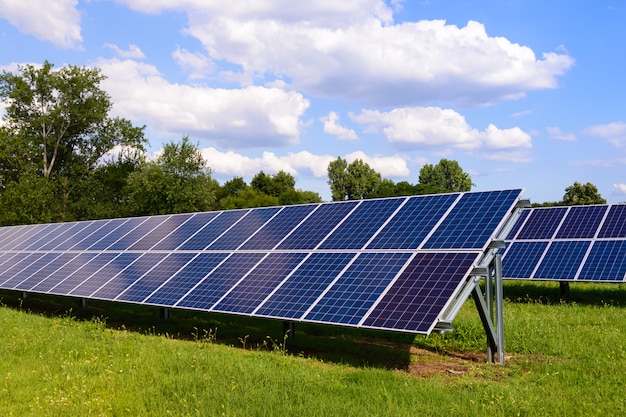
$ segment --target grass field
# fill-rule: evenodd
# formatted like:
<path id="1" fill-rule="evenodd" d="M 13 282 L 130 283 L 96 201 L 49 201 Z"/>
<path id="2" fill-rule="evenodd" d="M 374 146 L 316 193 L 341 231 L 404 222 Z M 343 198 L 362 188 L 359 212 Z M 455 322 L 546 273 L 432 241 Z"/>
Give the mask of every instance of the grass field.
<path id="1" fill-rule="evenodd" d="M 427 337 L 354 329 L 298 324 L 295 337 L 283 340 L 281 322 L 173 310 L 170 320 L 160 320 L 158 309 L 93 301 L 83 310 L 74 300 L 54 297 L 32 296 L 22 301 L 16 293 L 0 292 L 0 416 L 353 416 L 504 415 L 541 416 L 626 415 L 626 285 L 572 284 L 569 303 L 559 300 L 558 283 L 505 282 L 506 366 L 485 363 L 485 335 L 473 303 L 467 302 L 454 323 L 455 332 Z"/>

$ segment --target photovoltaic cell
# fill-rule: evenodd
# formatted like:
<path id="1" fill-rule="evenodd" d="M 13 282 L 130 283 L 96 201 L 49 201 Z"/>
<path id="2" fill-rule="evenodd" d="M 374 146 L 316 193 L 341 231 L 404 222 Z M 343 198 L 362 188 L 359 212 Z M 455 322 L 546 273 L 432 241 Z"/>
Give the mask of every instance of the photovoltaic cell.
<path id="1" fill-rule="evenodd" d="M 513 226 L 510 230 L 506 238 L 507 240 L 511 240 L 515 238 L 521 227 L 524 223 L 531 211 L 529 210 L 522 210 L 519 214 L 519 216 L 517 220 Z"/>
<path id="2" fill-rule="evenodd" d="M 573 279 L 581 263 L 590 244 L 590 241 L 554 241 L 547 250 L 546 254 L 533 278 L 542 279 L 553 279 L 557 280 L 564 279 Z"/>
<path id="3" fill-rule="evenodd" d="M 91 222 L 79 223 L 83 226 L 80 230 L 76 230 L 68 236 L 65 240 L 50 248 L 51 250 L 64 251 L 73 248 L 77 247 L 82 240 L 85 239 L 93 234 L 97 234 L 100 229 L 104 227 L 111 222 L 108 219 L 103 221 L 95 221 Z"/>
<path id="4" fill-rule="evenodd" d="M 593 238 L 607 210 L 608 206 L 572 206 L 569 210 L 564 220 L 555 237 L 557 239 L 570 239 Z"/>
<path id="5" fill-rule="evenodd" d="M 151 247 L 152 250 L 175 250 L 196 233 L 209 225 L 215 218 L 219 216 L 220 212 L 209 212 L 207 213 L 199 213 L 195 214 L 183 224 L 177 228 L 155 245 L 156 246 Z"/>
<path id="6" fill-rule="evenodd" d="M 61 224 L 50 224 L 40 228 L 39 232 L 33 234 L 29 237 L 13 247 L 14 250 L 26 250 L 30 247 L 34 247 L 35 250 L 37 250 L 38 246 L 45 244 L 48 240 L 43 240 L 61 226 Z"/>
<path id="7" fill-rule="evenodd" d="M 42 251 L 51 250 L 60 245 L 66 240 L 70 238 L 77 233 L 82 229 L 90 223 L 67 223 L 65 229 L 56 231 L 54 238 L 48 240 L 37 249 Z"/>
<path id="8" fill-rule="evenodd" d="M 424 249 L 483 249 L 489 241 L 491 236 L 507 214 L 511 211 L 512 207 L 519 197 L 519 189 L 500 192 L 483 192 L 463 194 L 461 198 L 427 241 L 424 245 Z"/>
<path id="9" fill-rule="evenodd" d="M 79 253 L 67 263 L 55 271 L 51 273 L 40 282 L 30 290 L 36 292 L 46 293 L 63 281 L 78 271 L 87 264 L 87 263 L 98 255 L 97 253 Z"/>
<path id="10" fill-rule="evenodd" d="M 141 239 L 153 231 L 168 218 L 164 216 L 156 216 L 154 217 L 150 217 L 141 222 L 133 229 L 113 243 L 106 249 L 111 250 L 126 250 L 140 239 Z"/>
<path id="11" fill-rule="evenodd" d="M 180 300 L 195 286 L 220 264 L 229 254 L 224 253 L 200 253 L 193 260 L 166 282 L 149 297 L 145 301 L 145 303 L 167 306 L 173 306 Z"/>
<path id="12" fill-rule="evenodd" d="M 57 270 L 65 265 L 78 255 L 75 253 L 62 253 L 57 256 L 54 260 L 46 265 L 36 273 L 32 275 L 27 279 L 22 282 L 14 287 L 17 289 L 26 291 L 31 289 L 36 286 L 42 282 Z"/>
<path id="13" fill-rule="evenodd" d="M 73 292 L 74 289 L 82 285 L 91 277 L 98 272 L 119 255 L 116 253 L 99 253 L 94 258 L 90 259 L 87 263 L 63 280 L 60 283 L 50 290 L 51 293 L 62 295 L 66 294 L 79 295 L 89 295 L 90 293 Z M 93 281 L 98 281 L 101 276 L 96 276 Z"/>
<path id="14" fill-rule="evenodd" d="M 613 241 L 596 241 L 593 246 L 582 270 L 577 280 L 622 282 L 626 280 L 626 240 L 615 240 Z"/>
<path id="15" fill-rule="evenodd" d="M 95 231 L 91 234 L 76 242 L 75 245 L 71 246 L 68 250 L 86 250 L 98 241 L 104 238 L 109 234 L 114 231 L 119 227 L 126 223 L 128 219 L 113 219 L 108 221 L 99 229 Z"/>
<path id="16" fill-rule="evenodd" d="M 358 249 L 362 248 L 389 218 L 405 199 L 398 198 L 394 199 L 373 200 L 363 201 L 347 219 L 320 245 L 320 249 Z"/>
<path id="17" fill-rule="evenodd" d="M 115 277 L 127 267 L 137 260 L 142 255 L 139 253 L 101 253 L 91 266 L 86 270 L 80 272 L 78 277 L 72 277 L 72 282 L 65 285 L 72 288 L 68 290 L 71 295 L 87 297 L 90 296 L 107 282 Z M 104 257 L 100 255 L 108 255 Z"/>
<path id="18" fill-rule="evenodd" d="M 626 204 L 612 205 L 607 217 L 598 235 L 599 238 L 626 238 Z"/>
<path id="19" fill-rule="evenodd" d="M 179 249 L 184 250 L 203 250 L 235 223 L 248 213 L 248 210 L 235 210 L 222 212 L 202 229 L 183 244 Z"/>
<path id="20" fill-rule="evenodd" d="M 273 248 L 299 224 L 308 215 L 320 205 L 312 205 L 291 206 L 287 206 L 271 220 L 266 226 L 261 229 L 248 240 L 244 244 L 241 248 L 243 250 L 269 250 Z"/>
<path id="21" fill-rule="evenodd" d="M 229 257 L 215 270 L 195 287 L 182 299 L 175 305 L 181 307 L 186 307 L 195 309 L 208 310 L 240 280 L 266 255 L 262 253 L 235 253 Z"/>
<path id="22" fill-rule="evenodd" d="M 191 253 L 174 253 L 169 255 L 154 268 L 149 271 L 131 286 L 129 287 L 115 299 L 120 300 L 136 302 L 141 302 L 145 299 L 165 281 L 185 266 L 195 255 Z"/>
<path id="23" fill-rule="evenodd" d="M 220 301 L 212 308 L 215 311 L 241 313 L 242 314 L 250 314 L 289 273 L 303 260 L 306 254 L 302 253 L 271 253 L 259 264 L 236 286 Z"/>
<path id="24" fill-rule="evenodd" d="M 130 218 L 122 224 L 110 231 L 107 235 L 103 237 L 88 248 L 90 250 L 107 250 L 110 246 L 114 245 L 117 241 L 121 239 L 126 235 L 131 232 L 142 223 L 149 219 L 143 218 Z"/>
<path id="25" fill-rule="evenodd" d="M 536 240 L 552 238 L 561 222 L 567 211 L 567 207 L 557 207 L 559 208 L 545 209 L 537 209 L 533 210 L 524 226 L 518 235 L 516 239 L 532 239 Z"/>
<path id="26" fill-rule="evenodd" d="M 41 257 L 36 259 L 26 267 L 12 276 L 11 278 L 3 283 L 2 286 L 6 288 L 16 288 L 20 283 L 28 278 L 32 275 L 36 273 L 45 266 L 59 256 L 59 254 L 49 253 L 44 254 L 36 254 Z"/>
<path id="27" fill-rule="evenodd" d="M 355 256 L 355 253 L 313 253 L 261 307 L 254 313 L 262 316 L 297 319 L 301 317 L 312 304 L 333 281 Z"/>
<path id="28" fill-rule="evenodd" d="M 193 216 L 193 214 L 182 214 L 178 215 L 175 215 L 168 218 L 153 230 L 148 233 L 139 239 L 130 246 L 128 250 L 148 250 L 163 240 L 165 237 L 170 235 L 176 231 L 179 227 Z"/>
<path id="29" fill-rule="evenodd" d="M 15 274 L 17 274 L 32 263 L 44 255 L 41 253 L 32 253 L 24 252 L 17 255 L 6 262 L 4 266 L 6 269 L 0 273 L 0 287 L 3 287 L 5 282 L 9 281 Z"/>
<path id="30" fill-rule="evenodd" d="M 540 261 L 549 242 L 541 241 L 528 242 L 524 241 L 520 242 L 509 243 L 510 247 L 506 252 L 502 261 L 502 273 L 503 277 L 530 278 L 539 261 Z"/>
<path id="31" fill-rule="evenodd" d="M 420 196 L 409 199 L 396 215 L 390 221 L 367 247 L 367 249 L 414 249 L 418 248 L 428 234 L 460 195 L 456 194 L 441 194 L 443 195 L 425 196 Z"/>
<path id="32" fill-rule="evenodd" d="M 371 327 L 413 331 L 423 333 L 429 333 L 434 325 L 437 317 L 441 314 L 452 295 L 469 273 L 471 267 L 477 259 L 477 253 L 421 253 L 416 256 L 364 322 L 365 326 Z"/>
<path id="33" fill-rule="evenodd" d="M 357 325 L 363 317 L 408 260 L 411 254 L 406 253 L 362 253 L 333 285 L 306 316 L 306 320 L 320 322 Z"/>
<path id="34" fill-rule="evenodd" d="M 310 216 L 291 234 L 278 246 L 278 249 L 285 250 L 294 250 L 298 249 L 303 250 L 314 249 L 339 222 L 343 220 L 358 203 L 354 201 L 339 203 L 331 203 L 322 205 Z"/>
<path id="35" fill-rule="evenodd" d="M 262 208 L 260 209 L 252 210 L 243 218 L 213 243 L 206 248 L 210 250 L 233 250 L 237 248 L 256 231 L 260 229 L 266 222 L 280 210 L 280 208 Z"/>
<path id="36" fill-rule="evenodd" d="M 34 225 L 32 226 L 20 226 L 16 227 L 17 232 L 6 238 L 0 250 L 17 250 L 17 248 L 22 242 L 39 233 L 49 225 Z"/>

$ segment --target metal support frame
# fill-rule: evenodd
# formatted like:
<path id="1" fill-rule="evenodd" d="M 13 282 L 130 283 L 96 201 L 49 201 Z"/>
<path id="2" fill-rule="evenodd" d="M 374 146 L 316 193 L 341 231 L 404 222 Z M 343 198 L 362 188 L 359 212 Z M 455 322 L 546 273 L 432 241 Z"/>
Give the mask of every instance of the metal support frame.
<path id="1" fill-rule="evenodd" d="M 170 317 L 170 312 L 169 308 L 165 307 L 162 307 L 160 310 L 160 315 L 161 319 L 166 320 L 168 320 Z"/>
<path id="2" fill-rule="evenodd" d="M 295 323 L 292 321 L 283 321 L 283 339 L 289 338 L 292 339 L 295 337 Z"/>
<path id="3" fill-rule="evenodd" d="M 503 365 L 505 362 L 504 351 L 503 300 L 502 271 L 501 254 L 496 254 L 493 260 L 492 266 L 486 275 L 486 294 L 483 294 L 479 285 L 475 286 L 472 292 L 472 296 L 476 305 L 477 309 L 487 336 L 487 353 L 489 361 L 495 362 L 494 354 L 497 354 L 497 363 Z M 495 318 L 494 315 L 494 298 L 495 300 Z"/>

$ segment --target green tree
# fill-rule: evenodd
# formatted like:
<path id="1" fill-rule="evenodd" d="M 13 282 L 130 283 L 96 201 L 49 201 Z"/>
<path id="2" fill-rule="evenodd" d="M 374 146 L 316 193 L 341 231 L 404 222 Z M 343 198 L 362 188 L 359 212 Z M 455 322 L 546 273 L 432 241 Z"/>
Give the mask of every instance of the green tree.
<path id="1" fill-rule="evenodd" d="M 574 184 L 566 188 L 562 203 L 564 205 L 577 205 L 600 204 L 605 204 L 606 200 L 601 195 L 595 185 L 589 182 L 585 184 L 575 182 Z"/>
<path id="2" fill-rule="evenodd" d="M 327 169 L 328 177 L 328 182 L 331 188 L 332 200 L 337 201 L 370 198 L 375 196 L 383 180 L 380 174 L 359 158 L 349 164 L 339 156 L 335 161 L 331 161 Z"/>
<path id="3" fill-rule="evenodd" d="M 261 171 L 252 178 L 250 185 L 253 189 L 271 196 L 277 197 L 286 192 L 295 190 L 295 180 L 293 176 L 282 170 L 273 176 L 266 174 L 262 171 Z"/>
<path id="4" fill-rule="evenodd" d="M 85 188 L 84 184 L 101 163 L 101 158 L 119 144 L 143 149 L 144 142 L 144 127 L 134 127 L 127 119 L 108 117 L 112 104 L 109 95 L 99 87 L 104 78 L 100 70 L 73 66 L 66 66 L 54 71 L 52 64 L 47 61 L 39 69 L 32 65 L 20 66 L 17 74 L 4 71 L 0 76 L 0 98 L 6 106 L 5 122 L 2 135 L 4 139 L 0 145 L 0 190 L 11 182 L 20 181 L 26 178 L 42 178 L 53 183 L 44 185 L 44 181 L 30 181 L 27 188 L 33 185 L 55 190 L 56 198 L 60 200 L 53 220 L 65 220 L 82 219 L 74 211 L 74 203 L 81 198 L 80 192 Z M 11 193 L 4 193 L 1 197 L 6 205 L 11 205 Z M 38 192 L 34 192 L 31 198 L 37 198 Z"/>
<path id="5" fill-rule="evenodd" d="M 129 175 L 127 189 L 129 207 L 133 215 L 149 215 L 205 211 L 213 209 L 215 205 L 215 194 L 218 184 L 212 179 L 210 170 L 196 145 L 192 144 L 186 135 L 181 142 L 170 142 L 165 144 L 163 152 L 154 162 L 146 162 L 139 169 Z"/>
<path id="6" fill-rule="evenodd" d="M 439 161 L 437 165 L 428 164 L 424 165 L 420 171 L 419 176 L 419 184 L 428 185 L 455 192 L 461 192 L 470 191 L 473 184 L 470 175 L 461 168 L 457 161 L 445 159 Z"/>

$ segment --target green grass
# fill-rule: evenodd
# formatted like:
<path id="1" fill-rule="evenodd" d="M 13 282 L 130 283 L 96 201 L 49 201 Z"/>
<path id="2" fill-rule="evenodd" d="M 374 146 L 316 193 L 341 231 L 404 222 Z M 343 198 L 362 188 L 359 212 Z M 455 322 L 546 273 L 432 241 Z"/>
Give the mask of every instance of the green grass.
<path id="1" fill-rule="evenodd" d="M 33 296 L 21 301 L 15 293 L 0 292 L 0 416 L 303 416 L 554 415 L 626 415 L 626 286 L 572 284 L 569 303 L 559 300 L 558 284 L 505 283 L 506 366 L 484 363 L 485 335 L 472 302 L 467 302 L 455 321 L 455 332 L 418 338 L 393 333 L 299 324 L 295 338 L 282 339 L 280 322 L 178 311 L 168 321 L 159 320 L 157 309 L 92 301 L 86 309 L 77 308 L 75 300 L 53 297 Z"/>

